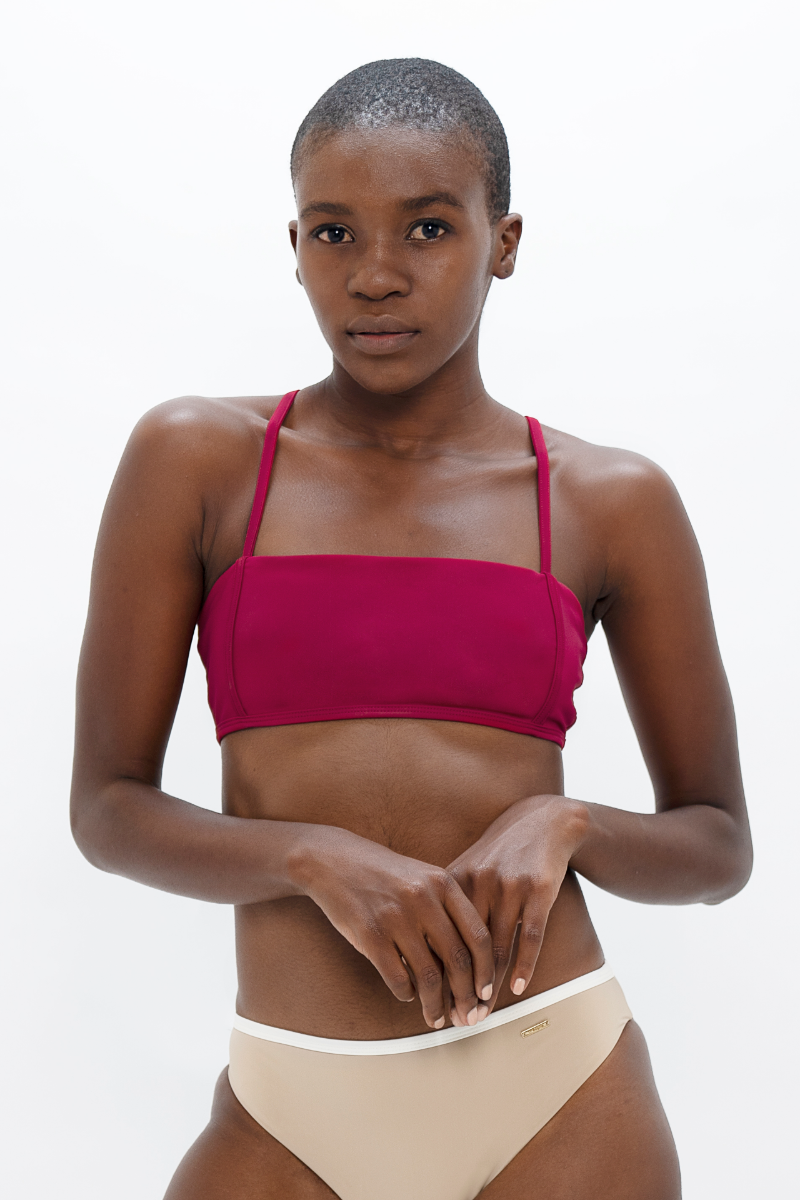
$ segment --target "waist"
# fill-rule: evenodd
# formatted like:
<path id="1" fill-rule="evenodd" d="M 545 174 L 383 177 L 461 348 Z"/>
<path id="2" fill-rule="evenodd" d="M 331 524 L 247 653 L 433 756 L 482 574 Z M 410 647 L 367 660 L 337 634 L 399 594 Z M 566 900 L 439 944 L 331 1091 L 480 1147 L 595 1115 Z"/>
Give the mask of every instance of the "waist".
<path id="1" fill-rule="evenodd" d="M 519 1001 L 491 1014 L 476 1027 L 456 1027 L 398 1038 L 380 1039 L 339 1039 L 315 1036 L 253 1021 L 236 1012 L 233 1022 L 234 1029 L 262 1040 L 324 1053 L 354 1055 L 389 1055 L 412 1052 L 467 1039 L 509 1023 L 533 1016 L 561 1001 L 608 982 L 614 978 L 614 971 L 605 964 L 600 968 L 577 977 L 562 984 Z M 538 1032 L 541 1027 L 535 1021 L 530 1030 L 523 1031 L 523 1035 Z"/>
<path id="2" fill-rule="evenodd" d="M 297 897 L 236 909 L 236 929 L 239 1013 L 253 1022 L 327 1038 L 346 1040 L 403 1039 L 428 1032 L 418 1000 L 406 1004 L 394 997 L 372 963 L 355 949 L 330 923 L 324 913 L 307 897 Z M 576 877 L 570 871 L 551 910 L 537 964 L 527 994 L 518 999 L 511 991 L 508 971 L 497 995 L 496 1013 L 601 967 L 604 958 Z"/>

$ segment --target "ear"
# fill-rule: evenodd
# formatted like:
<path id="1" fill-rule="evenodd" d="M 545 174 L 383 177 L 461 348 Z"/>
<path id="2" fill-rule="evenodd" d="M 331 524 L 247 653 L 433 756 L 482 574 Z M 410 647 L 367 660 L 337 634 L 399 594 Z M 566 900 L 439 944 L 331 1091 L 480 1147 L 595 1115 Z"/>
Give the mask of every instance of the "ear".
<path id="1" fill-rule="evenodd" d="M 292 247 L 296 256 L 297 252 L 298 228 L 298 222 L 292 219 L 289 223 L 289 234 Z M 296 268 L 295 274 L 298 283 L 302 286 L 302 281 L 299 274 L 299 268 Z"/>
<path id="2" fill-rule="evenodd" d="M 499 279 L 508 278 L 514 271 L 516 256 L 522 232 L 522 218 L 519 214 L 511 213 L 500 219 L 496 226 L 496 250 L 492 274 Z"/>

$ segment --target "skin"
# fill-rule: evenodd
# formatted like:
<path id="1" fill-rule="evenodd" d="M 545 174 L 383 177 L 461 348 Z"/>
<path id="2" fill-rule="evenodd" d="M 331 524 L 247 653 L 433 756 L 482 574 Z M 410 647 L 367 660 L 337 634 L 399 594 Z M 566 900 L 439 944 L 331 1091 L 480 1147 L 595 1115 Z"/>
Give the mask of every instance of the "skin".
<path id="1" fill-rule="evenodd" d="M 654 788 L 655 812 L 636 814 L 564 796 L 561 753 L 555 743 L 488 727 L 434 721 L 369 719 L 239 731 L 223 739 L 223 813 L 212 813 L 160 791 L 161 768 L 198 612 L 214 581 L 241 555 L 265 425 L 279 397 L 176 400 L 149 413 L 135 429 L 114 482 L 100 531 L 80 674 L 73 808 L 75 840 L 94 865 L 172 892 L 236 906 L 240 1013 L 254 1020 L 327 1037 L 381 1039 L 482 1020 L 490 1011 L 598 968 L 604 959 L 581 895 L 578 874 L 618 895 L 646 903 L 716 903 L 738 892 L 750 875 L 751 853 L 730 696 L 718 653 L 700 554 L 679 498 L 662 470 L 634 454 L 597 447 L 546 427 L 552 474 L 553 574 L 579 598 L 588 636 L 601 619 Z M 478 367 L 478 323 L 491 282 L 512 274 L 523 225 L 518 215 L 491 220 L 478 161 L 465 139 L 398 128 L 337 134 L 305 153 L 296 182 L 299 218 L 289 226 L 301 280 L 334 357 L 332 375 L 300 392 L 281 434 L 256 554 L 388 554 L 482 559 L 539 570 L 535 464 L 524 420 L 487 396 Z M 483 1193 L 490 1200 L 527 1196 L 543 1200 L 674 1200 L 680 1193 L 677 1163 L 640 1030 L 631 1022 L 605 1063 Z M 177 1171 L 168 1200 L 323 1200 L 331 1190 L 250 1118 L 234 1098 L 223 1072 L 209 1125 Z"/>

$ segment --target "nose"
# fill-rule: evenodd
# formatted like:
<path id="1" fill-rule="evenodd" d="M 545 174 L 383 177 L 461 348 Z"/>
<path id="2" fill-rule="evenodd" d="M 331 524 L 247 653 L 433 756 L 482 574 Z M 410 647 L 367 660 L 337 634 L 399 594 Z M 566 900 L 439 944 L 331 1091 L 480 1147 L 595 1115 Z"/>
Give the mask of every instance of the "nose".
<path id="1" fill-rule="evenodd" d="M 382 301 L 391 296 L 407 296 L 411 290 L 411 281 L 405 266 L 388 245 L 376 242 L 365 246 L 362 253 L 353 265 L 353 270 L 348 280 L 348 293 L 351 297 L 373 301 Z"/>

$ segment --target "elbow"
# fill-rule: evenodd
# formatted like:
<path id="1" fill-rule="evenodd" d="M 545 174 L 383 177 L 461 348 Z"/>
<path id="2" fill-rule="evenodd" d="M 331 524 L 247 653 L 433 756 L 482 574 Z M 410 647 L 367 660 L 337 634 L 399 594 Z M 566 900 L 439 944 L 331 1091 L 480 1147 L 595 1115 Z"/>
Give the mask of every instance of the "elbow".
<path id="1" fill-rule="evenodd" d="M 70 826 L 73 839 L 84 858 L 93 866 L 104 871 L 112 870 L 102 851 L 98 810 L 100 803 L 100 798 L 73 787 L 70 802 Z"/>
<path id="2" fill-rule="evenodd" d="M 753 864 L 753 850 L 749 830 L 745 827 L 744 831 L 739 830 L 736 837 L 725 847 L 718 861 L 717 876 L 712 894 L 705 898 L 703 902 L 709 905 L 715 905 L 730 899 L 743 890 L 751 876 Z"/>

